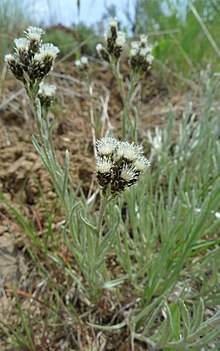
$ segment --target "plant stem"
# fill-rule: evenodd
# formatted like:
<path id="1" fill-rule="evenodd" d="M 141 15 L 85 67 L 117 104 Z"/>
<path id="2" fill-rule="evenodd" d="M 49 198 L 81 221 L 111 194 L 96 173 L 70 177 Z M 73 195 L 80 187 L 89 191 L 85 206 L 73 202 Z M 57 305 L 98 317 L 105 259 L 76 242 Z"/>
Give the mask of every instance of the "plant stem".
<path id="1" fill-rule="evenodd" d="M 105 210 L 108 203 L 111 199 L 111 197 L 105 196 L 104 197 L 101 193 L 101 199 L 100 203 L 98 216 L 97 229 L 96 247 L 96 254 L 98 257 L 99 251 L 100 241 L 102 233 L 102 224 Z"/>
<path id="2" fill-rule="evenodd" d="M 120 72 L 119 65 L 120 61 L 118 61 L 116 65 L 113 61 L 111 64 L 112 71 L 117 81 L 119 88 L 123 104 L 122 125 L 122 140 L 126 140 L 126 129 L 127 119 L 129 118 L 131 124 L 133 129 L 133 134 L 135 134 L 136 124 L 135 122 L 133 126 L 132 120 L 130 116 L 130 101 L 135 88 L 139 80 L 139 76 L 135 74 L 132 77 L 130 86 L 127 95 L 126 93 L 123 81 L 123 78 Z"/>
<path id="3" fill-rule="evenodd" d="M 101 194 L 101 199 L 100 203 L 99 210 L 97 228 L 98 235 L 100 236 L 100 235 L 102 224 L 104 214 L 108 201 L 109 201 L 108 198 L 102 195 Z"/>
<path id="4" fill-rule="evenodd" d="M 125 88 L 124 89 L 123 79 L 119 69 L 119 60 L 117 64 L 113 63 L 111 65 L 112 71 L 117 81 L 119 87 L 120 93 L 122 99 L 123 105 L 122 126 L 122 140 L 125 140 L 126 138 L 126 126 L 127 116 L 129 115 L 129 111 L 127 102 Z"/>
<path id="5" fill-rule="evenodd" d="M 29 98 L 31 102 L 32 108 L 36 123 L 41 148 L 45 158 L 46 162 L 47 169 L 51 177 L 57 193 L 61 200 L 68 218 L 69 212 L 69 201 L 68 204 L 66 200 L 63 196 L 62 188 L 60 184 L 60 180 L 57 176 L 58 173 L 59 175 L 62 171 L 56 159 L 55 152 L 53 146 L 51 132 L 47 116 L 44 116 L 41 104 L 37 97 L 37 93 L 39 84 L 35 88 L 31 88 L 26 85 L 25 86 L 26 91 Z M 43 124 L 44 124 L 45 122 L 45 128 Z M 45 134 L 46 131 L 46 136 Z"/>

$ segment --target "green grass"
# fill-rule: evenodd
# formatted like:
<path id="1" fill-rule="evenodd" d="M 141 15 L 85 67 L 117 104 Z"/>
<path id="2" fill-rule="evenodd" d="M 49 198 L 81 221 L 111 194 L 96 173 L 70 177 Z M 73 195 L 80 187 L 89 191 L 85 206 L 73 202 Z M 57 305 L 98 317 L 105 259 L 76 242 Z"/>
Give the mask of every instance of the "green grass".
<path id="1" fill-rule="evenodd" d="M 82 45 L 80 50 L 81 54 L 93 56 L 95 52 L 95 48 L 97 43 L 97 35 L 95 31 L 92 27 L 90 27 L 83 23 L 79 23 L 78 25 L 74 25 L 73 28 L 76 38 L 79 44 L 83 44 Z"/>
<path id="2" fill-rule="evenodd" d="M 136 33 L 150 32 L 153 45 L 155 45 L 155 57 L 176 73 L 180 73 L 184 76 L 192 77 L 194 75 L 195 79 L 198 73 L 208 65 L 212 66 L 213 71 L 220 69 L 219 52 L 220 45 L 219 36 L 219 14 L 220 10 L 218 1 L 191 0 L 181 1 L 167 0 L 163 1 L 157 0 L 144 1 L 140 0 L 136 18 Z M 212 42 L 210 40 L 211 36 Z"/>
<path id="3" fill-rule="evenodd" d="M 74 37 L 74 33 L 66 33 L 66 32 L 59 29 L 56 29 L 52 28 L 47 31 L 44 37 L 44 40 L 47 42 L 53 43 L 55 45 L 60 48 L 60 55 L 63 56 L 67 55 L 69 52 L 75 49 L 76 52 L 77 50 L 78 44 L 75 38 Z"/>
<path id="4" fill-rule="evenodd" d="M 97 41 L 97 37 L 94 30 L 90 28 L 83 24 L 78 25 L 68 29 L 56 27 L 47 30 L 43 40 L 50 42 L 60 48 L 60 56 L 68 58 L 75 58 L 83 54 L 86 55 L 93 55 L 95 51 L 95 46 Z"/>

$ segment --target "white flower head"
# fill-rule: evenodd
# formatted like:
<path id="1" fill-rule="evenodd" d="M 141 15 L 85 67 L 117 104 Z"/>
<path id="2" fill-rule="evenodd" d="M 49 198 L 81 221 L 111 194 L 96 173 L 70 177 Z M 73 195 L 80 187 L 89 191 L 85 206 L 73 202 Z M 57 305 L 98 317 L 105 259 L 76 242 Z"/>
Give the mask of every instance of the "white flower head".
<path id="1" fill-rule="evenodd" d="M 49 57 L 53 59 L 55 59 L 57 55 L 60 51 L 57 47 L 52 44 L 43 44 L 40 49 L 40 53 L 42 53 L 44 57 Z"/>
<path id="2" fill-rule="evenodd" d="M 98 45 L 97 43 L 96 49 L 99 54 L 103 49 L 103 46 L 100 42 Z"/>
<path id="3" fill-rule="evenodd" d="M 126 34 L 124 32 L 120 31 L 118 31 L 117 34 L 116 43 L 115 41 L 116 45 L 116 46 L 123 47 L 125 45 L 126 39 Z"/>
<path id="4" fill-rule="evenodd" d="M 148 48 L 141 48 L 140 51 L 140 56 L 145 57 L 149 52 Z"/>
<path id="5" fill-rule="evenodd" d="M 131 48 L 134 49 L 139 49 L 140 47 L 140 42 L 136 41 L 132 41 L 134 42 L 131 42 Z"/>
<path id="6" fill-rule="evenodd" d="M 34 41 L 39 41 L 41 40 L 41 36 L 46 32 L 42 29 L 37 27 L 30 26 L 30 28 L 29 26 L 25 32 L 24 32 L 27 36 L 28 39 Z"/>
<path id="7" fill-rule="evenodd" d="M 81 65 L 81 61 L 79 60 L 75 60 L 75 65 L 76 67 L 80 67 Z"/>
<path id="8" fill-rule="evenodd" d="M 57 88 L 55 85 L 53 85 L 41 83 L 39 89 L 39 94 L 41 94 L 45 96 L 53 98 L 55 96 Z"/>
<path id="9" fill-rule="evenodd" d="M 4 56 L 4 60 L 8 63 L 11 63 L 16 61 L 15 56 L 11 54 L 8 54 Z"/>
<path id="10" fill-rule="evenodd" d="M 130 51 L 130 56 L 133 57 L 137 56 L 137 55 L 139 51 L 138 49 L 132 48 Z"/>
<path id="11" fill-rule="evenodd" d="M 143 156 L 139 156 L 134 162 L 133 164 L 135 168 L 138 172 L 144 172 L 149 166 L 150 168 L 150 161 L 149 161 Z"/>
<path id="12" fill-rule="evenodd" d="M 131 48 L 130 55 L 131 59 L 130 62 L 129 62 L 133 70 L 143 74 L 148 71 L 150 67 L 153 60 L 153 55 L 151 55 L 152 49 L 152 45 L 151 47 L 148 43 L 148 39 L 147 35 L 141 35 L 140 37 L 140 41 L 137 41 L 131 42 Z"/>
<path id="13" fill-rule="evenodd" d="M 136 170 L 128 165 L 125 165 L 123 168 L 120 176 L 124 181 L 129 182 L 134 179 L 136 175 L 135 171 Z"/>
<path id="14" fill-rule="evenodd" d="M 107 137 L 105 138 L 100 139 L 102 140 L 97 141 L 97 148 L 99 155 L 104 156 L 108 156 L 114 153 L 115 150 L 117 146 L 117 140 L 115 138 Z"/>
<path id="15" fill-rule="evenodd" d="M 103 174 L 110 173 L 112 166 L 112 162 L 108 160 L 108 159 L 104 157 L 105 158 L 97 158 L 96 167 L 96 171 L 99 173 Z"/>
<path id="16" fill-rule="evenodd" d="M 36 53 L 33 58 L 33 61 L 37 63 L 38 63 L 42 62 L 44 57 L 43 53 Z"/>
<path id="17" fill-rule="evenodd" d="M 27 51 L 29 46 L 29 40 L 25 38 L 17 38 L 19 39 L 15 39 L 14 42 L 16 47 L 16 51 Z"/>
<path id="18" fill-rule="evenodd" d="M 152 54 L 148 54 L 146 57 L 146 59 L 145 59 L 147 63 L 152 64 L 153 60 L 154 60 L 154 56 Z"/>
<path id="19" fill-rule="evenodd" d="M 82 56 L 80 59 L 75 61 L 75 64 L 78 69 L 83 70 L 87 68 L 88 68 L 89 63 L 87 62 L 89 62 L 87 57 L 86 56 Z"/>
<path id="20" fill-rule="evenodd" d="M 126 159 L 131 162 L 132 161 L 136 160 L 138 156 L 137 151 L 133 144 L 129 144 L 128 142 L 121 142 L 118 148 L 117 152 L 117 156 L 118 158 L 122 158 L 122 157 Z"/>
<path id="21" fill-rule="evenodd" d="M 97 142 L 97 146 L 98 154 L 96 166 L 97 178 L 99 183 L 105 195 L 108 189 L 116 196 L 127 188 L 131 186 L 138 181 L 140 175 L 150 164 L 148 160 L 143 156 L 143 147 L 135 145 L 128 142 L 120 141 L 114 138 L 104 138 Z"/>
<path id="22" fill-rule="evenodd" d="M 81 59 L 81 63 L 84 65 L 88 65 L 89 62 L 87 57 L 86 56 L 82 56 Z"/>
<path id="23" fill-rule="evenodd" d="M 117 31 L 118 27 L 118 21 L 116 17 L 114 18 L 112 18 L 109 20 L 109 24 L 110 28 L 115 28 Z"/>
<path id="24" fill-rule="evenodd" d="M 148 36 L 144 34 L 143 33 L 140 37 L 140 41 L 141 43 L 146 45 L 148 42 Z"/>

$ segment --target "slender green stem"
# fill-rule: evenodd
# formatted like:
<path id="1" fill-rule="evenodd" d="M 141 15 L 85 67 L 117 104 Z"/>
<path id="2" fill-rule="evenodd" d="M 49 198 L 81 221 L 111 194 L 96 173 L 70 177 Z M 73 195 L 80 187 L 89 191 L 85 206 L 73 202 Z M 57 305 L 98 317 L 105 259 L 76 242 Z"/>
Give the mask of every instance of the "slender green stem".
<path id="1" fill-rule="evenodd" d="M 42 106 L 37 99 L 37 91 L 38 91 L 36 87 L 31 88 L 25 85 L 26 92 L 32 104 L 33 112 L 36 122 L 38 135 L 42 150 L 46 160 L 47 164 L 47 168 L 50 175 L 52 179 L 53 183 L 65 209 L 67 216 L 69 215 L 69 210 L 68 205 L 63 197 L 62 188 L 60 184 L 60 181 L 57 176 L 57 171 L 61 172 L 61 170 L 56 160 L 55 152 L 53 146 L 50 127 L 48 121 L 47 116 L 43 116 Z M 45 130 L 43 130 L 43 123 L 47 124 L 44 129 L 46 129 L 46 139 L 45 136 Z"/>
<path id="2" fill-rule="evenodd" d="M 126 140 L 126 129 L 127 121 L 128 117 L 132 126 L 133 132 L 133 134 L 135 134 L 136 126 L 136 120 L 134 124 L 130 116 L 130 104 L 132 95 L 137 84 L 139 80 L 139 75 L 134 74 L 132 77 L 128 92 L 126 93 L 123 81 L 122 73 L 121 75 L 119 65 L 120 61 L 118 61 L 116 65 L 113 61 L 111 64 L 112 71 L 117 81 L 119 88 L 119 89 L 123 104 L 122 125 L 122 140 Z"/>
<path id="3" fill-rule="evenodd" d="M 101 199 L 100 204 L 98 216 L 97 231 L 99 233 L 99 237 L 100 235 L 103 219 L 104 213 L 109 200 L 108 199 L 108 198 L 102 195 L 101 194 Z"/>
<path id="4" fill-rule="evenodd" d="M 117 81 L 119 87 L 120 93 L 122 99 L 123 105 L 122 126 L 122 140 L 125 140 L 126 138 L 126 127 L 127 117 L 129 114 L 129 110 L 127 102 L 126 94 L 123 82 L 123 79 L 119 69 L 119 61 L 116 66 L 115 62 L 111 64 L 112 71 Z"/>
<path id="5" fill-rule="evenodd" d="M 106 207 L 109 202 L 112 198 L 111 196 L 103 196 L 101 193 L 101 199 L 100 203 L 98 216 L 97 229 L 97 233 L 96 248 L 96 252 L 98 256 L 100 241 L 102 234 L 102 227 L 103 219 Z"/>

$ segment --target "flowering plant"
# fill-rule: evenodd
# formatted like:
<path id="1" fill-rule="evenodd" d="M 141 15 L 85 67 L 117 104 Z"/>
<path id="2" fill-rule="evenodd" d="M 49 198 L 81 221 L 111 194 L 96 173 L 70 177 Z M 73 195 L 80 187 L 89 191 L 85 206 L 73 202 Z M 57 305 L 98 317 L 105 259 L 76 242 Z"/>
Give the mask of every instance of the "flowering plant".
<path id="1" fill-rule="evenodd" d="M 53 68 L 55 58 L 60 50 L 51 44 L 42 44 L 41 36 L 44 32 L 41 28 L 29 27 L 25 32 L 26 38 L 15 39 L 15 53 L 12 55 L 6 55 L 5 59 L 9 67 L 15 78 L 22 81 L 33 108 L 37 130 L 37 135 L 33 136 L 33 143 L 51 177 L 55 188 L 66 214 L 66 222 L 72 232 L 73 224 L 73 214 L 76 207 L 74 202 L 75 198 L 71 177 L 69 173 L 69 154 L 66 150 L 65 168 L 64 171 L 57 160 L 52 140 L 52 126 L 47 116 L 48 110 L 54 99 L 56 91 L 56 86 L 45 84 L 44 79 Z M 149 162 L 143 155 L 143 148 L 127 142 L 120 141 L 114 138 L 107 137 L 98 140 L 96 144 L 97 148 L 96 171 L 97 179 L 101 189 L 101 198 L 96 225 L 91 223 L 81 215 L 81 219 L 86 227 L 88 227 L 93 238 L 95 255 L 91 252 L 91 247 L 84 246 L 79 244 L 74 249 L 74 254 L 78 259 L 78 263 L 82 271 L 90 284 L 90 292 L 93 296 L 97 296 L 100 287 L 103 283 L 102 266 L 97 271 L 95 268 L 100 261 L 104 264 L 107 251 L 112 242 L 113 236 L 112 232 L 104 238 L 102 224 L 106 207 L 110 201 L 129 187 L 137 182 L 140 176 L 149 166 Z M 119 40 L 116 39 L 121 37 L 121 33 L 118 37 L 116 27 L 112 23 L 111 32 L 118 49 Z M 83 57 L 75 63 L 79 68 L 88 67 L 88 60 Z M 87 266 L 93 262 L 93 275 L 89 274 L 90 270 Z M 74 242 L 79 243 L 79 239 L 74 231 Z M 117 56 L 114 48 L 113 53 Z M 102 246 L 105 241 L 105 248 Z M 85 256 L 85 251 L 89 254 Z M 91 258 L 89 253 L 93 254 Z"/>
<path id="2" fill-rule="evenodd" d="M 171 136 L 170 121 L 166 133 L 156 130 L 156 139 L 149 133 L 148 138 L 160 162 L 160 167 L 154 177 L 149 177 L 144 187 L 138 186 L 125 192 L 129 188 L 138 182 L 150 164 L 143 154 L 143 148 L 137 144 L 136 121 L 132 121 L 132 143 L 126 142 L 128 122 L 131 109 L 131 96 L 140 77 L 150 69 L 153 58 L 146 36 L 141 36 L 140 41 L 132 42 L 129 63 L 133 73 L 127 93 L 119 67 L 122 51 L 125 45 L 125 35 L 119 31 L 116 19 L 110 21 L 110 28 L 105 39 L 105 46 L 98 44 L 97 49 L 101 58 L 109 63 L 118 82 L 124 106 L 122 122 L 122 141 L 112 137 L 101 138 L 96 143 L 96 176 L 101 189 L 101 197 L 98 210 L 92 209 L 84 197 L 78 198 L 69 173 L 69 154 L 66 150 L 65 169 L 58 163 L 52 141 L 52 128 L 47 113 L 56 94 L 56 87 L 44 84 L 44 79 L 53 68 L 59 49 L 51 44 L 42 44 L 41 36 L 45 33 L 41 28 L 29 27 L 25 33 L 26 37 L 15 40 L 15 53 L 4 57 L 16 79 L 23 83 L 32 106 L 36 123 L 37 134 L 33 137 L 34 145 L 51 177 L 65 214 L 65 224 L 62 231 L 65 245 L 74 258 L 70 260 L 62 259 L 57 252 L 48 251 L 39 238 L 38 233 L 29 235 L 41 250 L 46 260 L 52 260 L 62 271 L 65 280 L 57 287 L 58 281 L 48 278 L 50 265 L 37 259 L 42 272 L 46 272 L 44 281 L 55 281 L 54 297 L 60 302 L 55 310 L 61 317 L 61 324 L 66 317 L 66 330 L 74 319 L 81 322 L 89 315 L 86 325 L 95 328 L 110 331 L 126 328 L 126 335 L 129 330 L 132 348 L 135 340 L 145 344 L 147 348 L 158 349 L 199 349 L 219 335 L 220 313 L 218 312 L 203 323 L 204 305 L 202 298 L 190 312 L 181 297 L 184 293 L 190 302 L 207 288 L 200 282 L 208 279 L 211 283 L 207 291 L 208 302 L 211 294 L 210 287 L 218 287 L 217 266 L 219 259 L 216 236 L 216 226 L 211 217 L 215 207 L 219 206 L 219 154 L 220 146 L 212 136 L 219 136 L 212 110 L 208 120 L 204 114 L 195 130 L 189 129 L 189 115 L 184 116 L 180 130 L 185 132 L 188 127 L 188 134 L 180 135 L 179 148 L 172 148 L 173 154 L 180 150 L 188 157 L 187 162 L 193 160 L 193 173 L 188 172 L 187 168 L 183 170 L 177 165 L 172 174 L 170 164 Z M 102 312 L 106 310 L 106 303 L 110 302 L 110 309 L 114 314 L 110 321 L 111 325 L 97 325 L 91 322 L 92 317 L 97 319 L 96 309 L 102 304 Z M 186 259 L 201 288 L 196 293 L 182 285 L 183 276 L 189 278 L 190 273 L 184 268 Z M 195 154 L 204 156 L 209 167 L 199 166 L 198 176 L 194 177 L 195 159 L 189 159 Z M 121 292 L 117 287 L 126 282 L 126 301 L 128 296 L 134 301 L 124 303 Z M 32 335 L 24 318 L 20 318 L 31 341 L 31 350 L 36 348 L 31 339 Z M 117 266 L 114 272 L 110 271 L 107 260 L 112 254 Z M 201 277 L 197 275 L 200 267 L 210 261 L 209 270 Z M 214 234 L 212 243 L 200 239 L 203 234 L 208 235 L 211 229 Z M 81 69 L 87 68 L 88 61 L 82 58 L 76 65 Z M 81 312 L 82 301 L 91 311 Z M 163 194 L 164 178 L 168 189 L 166 195 Z M 26 231 L 28 226 L 22 217 L 21 222 Z M 24 349 L 23 341 L 18 333 L 18 339 Z M 214 168 L 214 176 L 210 183 L 210 175 Z M 79 304 L 80 316 L 74 307 Z M 208 250 L 201 261 L 199 256 Z M 97 323 L 103 322 L 102 313 Z M 212 298 L 217 299 L 217 294 L 215 290 Z M 162 168 L 164 158 L 167 166 Z M 48 303 L 43 303 L 43 308 L 48 307 Z M 75 295 L 73 300 L 71 296 L 73 289 Z M 117 318 L 120 322 L 112 326 Z M 197 200 L 194 189 L 199 193 Z M 191 189 L 191 179 L 195 180 Z M 213 124 L 208 128 L 207 121 Z M 189 146 L 192 151 L 187 153 Z M 115 280 L 112 274 L 117 274 Z M 180 297 L 176 303 L 176 296 Z"/>

